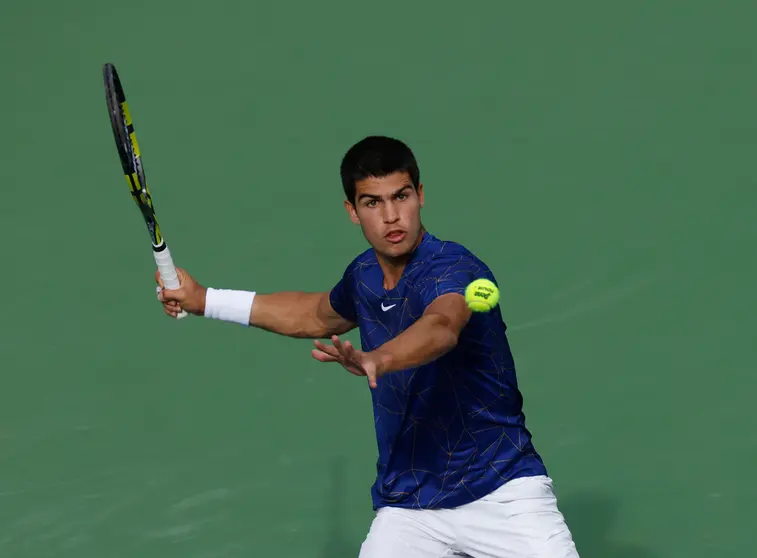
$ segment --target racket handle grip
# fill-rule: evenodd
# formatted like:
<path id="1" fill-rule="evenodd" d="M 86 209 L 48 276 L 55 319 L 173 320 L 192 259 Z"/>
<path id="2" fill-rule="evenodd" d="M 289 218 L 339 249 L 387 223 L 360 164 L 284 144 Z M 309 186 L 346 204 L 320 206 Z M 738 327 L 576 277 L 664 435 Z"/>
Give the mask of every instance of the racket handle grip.
<path id="1" fill-rule="evenodd" d="M 177 272 L 171 256 L 170 251 L 166 245 L 162 250 L 153 252 L 156 263 L 162 280 L 166 288 L 173 290 L 179 288 L 180 284 Z M 177 316 L 177 319 L 182 319 L 188 315 L 183 309 Z"/>

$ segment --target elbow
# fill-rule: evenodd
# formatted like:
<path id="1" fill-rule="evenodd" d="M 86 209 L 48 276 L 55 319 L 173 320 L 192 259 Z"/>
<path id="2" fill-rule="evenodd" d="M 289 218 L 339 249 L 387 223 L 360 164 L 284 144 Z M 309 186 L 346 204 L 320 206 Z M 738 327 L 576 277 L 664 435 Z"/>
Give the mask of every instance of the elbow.
<path id="1" fill-rule="evenodd" d="M 324 339 L 330 337 L 332 333 L 330 330 L 317 324 L 299 324 L 291 326 L 292 327 L 287 335 L 290 337 L 302 339 Z"/>
<path id="2" fill-rule="evenodd" d="M 454 331 L 450 329 L 445 327 L 438 337 L 441 353 L 445 354 L 453 350 L 457 345 L 459 340 L 459 336 Z"/>
<path id="3" fill-rule="evenodd" d="M 258 325 L 263 329 L 286 337 L 298 339 L 307 339 L 324 338 L 329 336 L 329 332 L 326 327 L 313 321 L 308 321 L 300 319 L 294 319 L 290 320 L 283 320 L 274 326 L 264 325 Z"/>
<path id="4" fill-rule="evenodd" d="M 431 328 L 431 341 L 430 345 L 435 347 L 437 356 L 441 356 L 451 351 L 457 346 L 459 339 L 459 333 L 453 326 L 452 322 L 445 316 L 436 316 L 433 324 Z"/>

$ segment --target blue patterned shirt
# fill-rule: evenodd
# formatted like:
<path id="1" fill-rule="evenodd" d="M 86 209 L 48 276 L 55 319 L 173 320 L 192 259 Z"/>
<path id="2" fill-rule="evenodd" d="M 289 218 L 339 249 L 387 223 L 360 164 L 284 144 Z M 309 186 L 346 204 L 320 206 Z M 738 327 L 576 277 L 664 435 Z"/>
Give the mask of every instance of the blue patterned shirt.
<path id="1" fill-rule="evenodd" d="M 522 397 L 517 384 L 515 368 L 499 306 L 487 313 L 475 313 L 461 333 L 457 346 L 444 356 L 423 366 L 384 375 L 372 391 L 375 428 L 378 447 L 377 477 L 372 489 L 373 509 L 387 506 L 420 509 L 451 508 L 479 499 L 513 478 L 548 474 L 543 463 L 533 446 L 522 409 Z M 412 325 L 438 296 L 447 293 L 464 293 L 466 286 L 475 279 L 486 278 L 497 283 L 492 273 L 483 262 L 459 244 L 440 240 L 426 232 L 394 289 L 383 289 L 383 274 L 372 249 L 367 250 L 352 261 L 330 294 L 331 305 L 341 316 L 359 325 L 362 349 L 369 352 L 390 340 Z"/>

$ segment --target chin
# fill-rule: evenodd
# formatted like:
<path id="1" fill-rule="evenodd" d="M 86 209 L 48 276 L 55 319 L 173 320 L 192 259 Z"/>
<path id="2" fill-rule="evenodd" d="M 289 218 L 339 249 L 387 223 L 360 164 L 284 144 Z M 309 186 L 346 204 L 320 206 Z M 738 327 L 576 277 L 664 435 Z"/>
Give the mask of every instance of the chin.
<path id="1" fill-rule="evenodd" d="M 393 244 L 386 241 L 383 241 L 382 251 L 385 256 L 393 258 L 401 258 L 410 254 L 413 250 L 416 243 L 415 239 L 410 239 L 406 237 L 403 241 L 397 244 Z"/>

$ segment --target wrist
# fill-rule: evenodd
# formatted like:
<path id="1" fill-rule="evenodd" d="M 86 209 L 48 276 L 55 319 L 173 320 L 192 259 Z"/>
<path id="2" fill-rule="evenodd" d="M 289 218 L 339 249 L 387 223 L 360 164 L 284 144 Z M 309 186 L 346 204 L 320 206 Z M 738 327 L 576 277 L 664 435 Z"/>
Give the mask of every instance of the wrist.
<path id="1" fill-rule="evenodd" d="M 207 318 L 248 326 L 249 324 L 251 310 L 256 292 L 235 290 L 206 288 L 204 293 L 205 301 L 203 314 Z"/>
<path id="2" fill-rule="evenodd" d="M 381 376 L 385 374 L 393 371 L 394 356 L 391 353 L 381 348 L 379 348 L 373 351 L 376 367 L 377 376 Z"/>
<path id="3" fill-rule="evenodd" d="M 205 315 L 205 310 L 207 303 L 207 291 L 208 289 L 206 287 L 200 286 L 201 290 L 201 298 L 202 300 L 201 311 L 200 315 Z"/>

